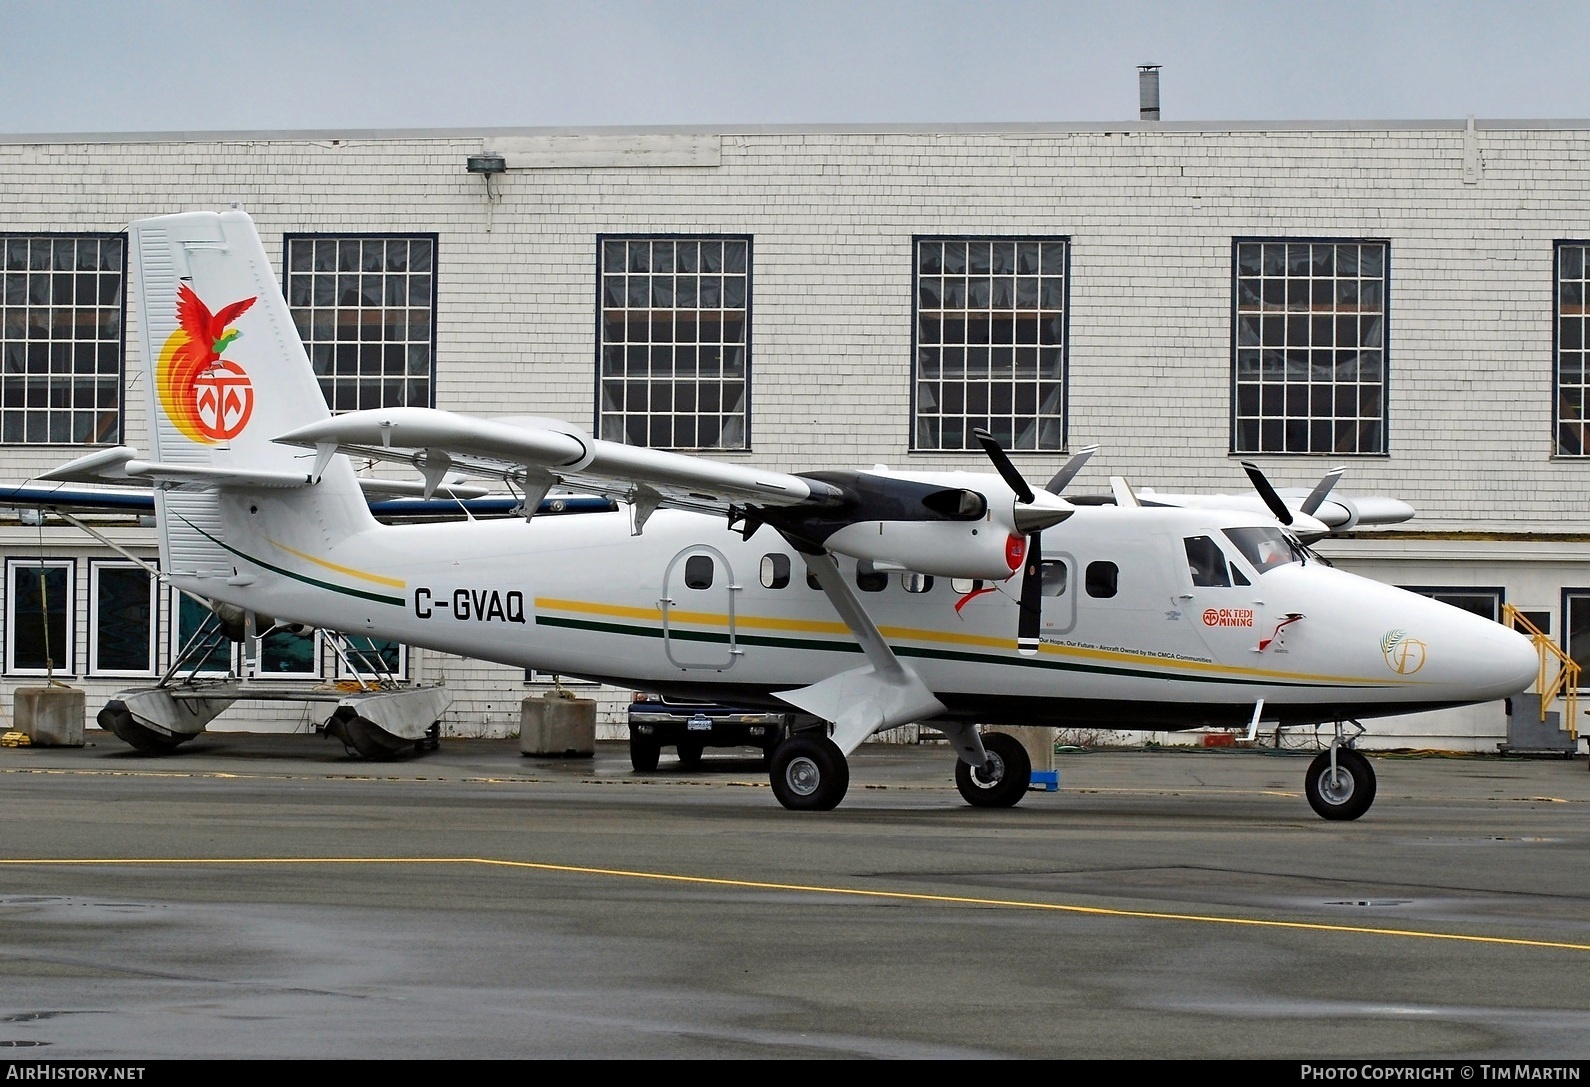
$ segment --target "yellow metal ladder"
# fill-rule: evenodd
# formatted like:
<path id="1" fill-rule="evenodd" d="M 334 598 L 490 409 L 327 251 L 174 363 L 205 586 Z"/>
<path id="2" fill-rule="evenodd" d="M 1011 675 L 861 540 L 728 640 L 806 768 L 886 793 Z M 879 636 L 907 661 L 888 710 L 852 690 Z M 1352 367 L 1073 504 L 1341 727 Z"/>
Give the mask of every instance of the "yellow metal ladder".
<path id="1" fill-rule="evenodd" d="M 1577 702 L 1581 667 L 1551 639 L 1511 604 L 1503 604 L 1502 623 L 1526 634 L 1534 644 L 1540 660 L 1536 689 L 1540 696 L 1540 721 L 1545 723 L 1550 705 L 1558 698 L 1562 698 L 1564 703 L 1562 718 L 1563 725 L 1572 740 L 1577 740 Z"/>

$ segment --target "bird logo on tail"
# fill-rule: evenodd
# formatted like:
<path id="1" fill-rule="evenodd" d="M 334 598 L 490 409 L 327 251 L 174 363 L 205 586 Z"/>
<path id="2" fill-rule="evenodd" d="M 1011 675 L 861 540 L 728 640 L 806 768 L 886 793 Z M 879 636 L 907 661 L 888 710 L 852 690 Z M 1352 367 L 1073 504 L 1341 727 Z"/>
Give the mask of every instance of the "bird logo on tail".
<path id="1" fill-rule="evenodd" d="M 255 394 L 246 370 L 220 356 L 241 333 L 231 324 L 254 304 L 256 297 L 231 303 L 213 314 L 187 283 L 178 288 L 177 305 L 178 328 L 169 336 L 160 354 L 156 376 L 159 399 L 166 414 L 178 431 L 196 443 L 211 444 L 226 441 L 241 433 L 251 417 Z"/>

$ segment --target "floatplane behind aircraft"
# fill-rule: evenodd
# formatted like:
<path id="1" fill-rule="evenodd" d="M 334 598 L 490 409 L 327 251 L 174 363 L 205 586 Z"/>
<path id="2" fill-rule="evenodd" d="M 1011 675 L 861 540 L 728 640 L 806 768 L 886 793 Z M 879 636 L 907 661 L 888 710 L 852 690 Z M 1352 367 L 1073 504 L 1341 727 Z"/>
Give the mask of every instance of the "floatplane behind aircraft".
<path id="1" fill-rule="evenodd" d="M 329 414 L 251 219 L 237 210 L 146 219 L 131 226 L 150 400 L 151 457 L 124 448 L 98 452 L 48 474 L 58 481 L 154 482 L 163 575 L 180 588 L 232 609 L 539 670 L 690 697 L 791 705 L 828 725 L 792 735 L 770 759 L 773 792 L 787 809 L 833 809 L 848 789 L 848 755 L 875 732 L 914 722 L 942 731 L 957 752 L 956 784 L 974 806 L 1013 806 L 1030 786 L 1030 759 L 1015 738 L 981 726 L 1008 724 L 1153 729 L 1333 723 L 1336 739 L 1308 769 L 1304 791 L 1325 818 L 1355 819 L 1371 805 L 1376 779 L 1343 725 L 1360 719 L 1499 699 L 1525 690 L 1538 672 L 1535 652 L 1523 636 L 1454 608 L 1330 568 L 1303 542 L 1363 512 L 1327 498 L 1330 481 L 1287 503 L 1253 470 L 1265 508 L 1251 512 L 1177 496 L 1137 495 L 1119 480 L 1107 502 L 1062 497 L 1081 455 L 1043 489 L 1032 490 L 991 437 L 981 436 L 996 472 L 824 471 L 792 474 L 595 440 L 575 427 L 544 419 L 483 419 L 416 407 Z M 379 524 L 370 512 L 349 457 L 409 463 L 432 488 L 460 472 L 508 482 L 531 510 L 563 487 L 619 499 L 613 512 L 445 523 Z M 174 721 L 126 718 L 121 726 L 180 741 Z"/>

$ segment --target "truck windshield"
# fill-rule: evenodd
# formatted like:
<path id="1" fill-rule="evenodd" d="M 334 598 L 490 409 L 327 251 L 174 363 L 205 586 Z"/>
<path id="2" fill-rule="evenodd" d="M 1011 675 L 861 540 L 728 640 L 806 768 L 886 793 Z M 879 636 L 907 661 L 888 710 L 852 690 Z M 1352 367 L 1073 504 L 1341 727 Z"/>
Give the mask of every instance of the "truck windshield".
<path id="1" fill-rule="evenodd" d="M 1225 529 L 1224 534 L 1262 574 L 1275 567 L 1303 561 L 1304 555 L 1301 545 L 1296 543 L 1278 528 L 1254 527 Z"/>

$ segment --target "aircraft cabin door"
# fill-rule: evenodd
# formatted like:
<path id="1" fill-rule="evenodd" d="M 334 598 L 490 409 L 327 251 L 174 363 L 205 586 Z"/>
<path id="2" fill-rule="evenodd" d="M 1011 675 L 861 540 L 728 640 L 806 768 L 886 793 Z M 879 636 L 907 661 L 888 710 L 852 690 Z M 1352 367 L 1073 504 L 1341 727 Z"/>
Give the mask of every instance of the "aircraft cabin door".
<path id="1" fill-rule="evenodd" d="M 1191 590 L 1179 599 L 1184 613 L 1198 631 L 1214 660 L 1228 664 L 1250 664 L 1253 658 L 1252 650 L 1262 635 L 1258 629 L 1264 620 L 1258 600 L 1260 592 L 1239 564 L 1231 559 L 1214 536 L 1200 535 L 1183 538 Z"/>
<path id="2" fill-rule="evenodd" d="M 706 545 L 696 545 L 679 552 L 668 565 L 659 606 L 662 614 L 664 648 L 668 661 L 683 669 L 706 669 L 721 671 L 730 667 L 739 655 L 735 633 L 735 595 L 739 588 L 734 582 L 728 559 L 719 551 Z"/>
<path id="3" fill-rule="evenodd" d="M 1075 557 L 1067 553 L 1053 554 L 1047 552 L 1040 565 L 1042 587 L 1040 637 L 1049 636 L 1059 637 L 1070 633 L 1076 624 L 1076 592 L 1073 573 L 1077 567 Z"/>

